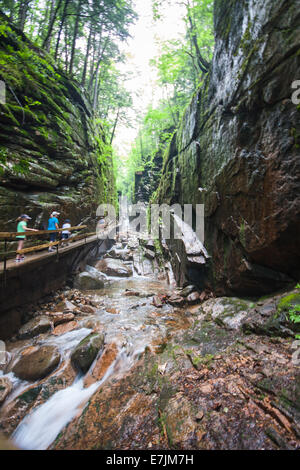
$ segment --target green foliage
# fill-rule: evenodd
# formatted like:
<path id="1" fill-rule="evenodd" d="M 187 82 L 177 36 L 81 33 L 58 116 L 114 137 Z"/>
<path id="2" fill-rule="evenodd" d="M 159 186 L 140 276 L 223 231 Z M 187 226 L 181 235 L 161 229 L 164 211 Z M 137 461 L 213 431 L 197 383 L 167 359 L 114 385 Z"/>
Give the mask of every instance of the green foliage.
<path id="1" fill-rule="evenodd" d="M 292 299 L 295 302 L 287 304 L 289 305 L 289 309 L 288 313 L 290 321 L 291 321 L 294 323 L 300 323 L 300 296 L 296 294 Z M 296 289 L 300 289 L 300 285 L 299 282 L 296 286 Z M 296 337 L 298 336 L 300 335 L 296 335 Z"/>
<path id="2" fill-rule="evenodd" d="M 149 171 L 156 157 L 163 154 L 172 139 L 174 132 L 178 127 L 184 111 L 190 100 L 190 96 L 194 93 L 202 79 L 197 62 L 197 53 L 192 35 L 196 36 L 198 47 L 207 62 L 211 60 L 214 46 L 213 23 L 213 2 L 208 0 L 191 0 L 185 4 L 177 2 L 185 6 L 186 16 L 185 15 L 186 35 L 180 39 L 160 43 L 161 55 L 151 61 L 151 65 L 157 70 L 159 84 L 163 91 L 163 97 L 155 107 L 149 106 L 141 122 L 139 132 L 126 161 L 127 171 L 123 172 L 121 168 L 124 160 L 119 165 L 121 170 L 118 180 L 118 189 L 132 198 L 134 191 L 134 178 L 137 171 Z M 164 19 L 164 7 L 167 11 L 168 0 L 152 0 L 153 19 L 158 22 Z"/>
<path id="3" fill-rule="evenodd" d="M 14 158 L 14 156 L 10 155 L 6 148 L 0 148 L 0 175 L 5 173 L 5 171 L 8 171 L 15 174 L 24 174 L 28 172 L 29 170 L 29 163 L 26 159 L 22 158 Z"/>

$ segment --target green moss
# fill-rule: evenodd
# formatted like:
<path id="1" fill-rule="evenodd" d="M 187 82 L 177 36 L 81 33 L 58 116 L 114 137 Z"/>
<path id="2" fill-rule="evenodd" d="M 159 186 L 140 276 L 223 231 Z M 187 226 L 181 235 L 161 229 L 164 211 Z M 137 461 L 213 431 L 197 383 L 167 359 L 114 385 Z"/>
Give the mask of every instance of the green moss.
<path id="1" fill-rule="evenodd" d="M 300 293 L 292 293 L 294 294 L 290 294 L 287 296 L 282 298 L 279 303 L 277 308 L 277 312 L 280 313 L 285 311 L 286 312 L 292 307 L 290 306 L 295 306 L 300 304 Z"/>
<path id="2" fill-rule="evenodd" d="M 40 384 L 39 386 L 32 388 L 22 394 L 18 397 L 19 399 L 20 400 L 28 404 L 32 403 L 35 400 L 39 394 L 41 389 L 41 388 Z"/>

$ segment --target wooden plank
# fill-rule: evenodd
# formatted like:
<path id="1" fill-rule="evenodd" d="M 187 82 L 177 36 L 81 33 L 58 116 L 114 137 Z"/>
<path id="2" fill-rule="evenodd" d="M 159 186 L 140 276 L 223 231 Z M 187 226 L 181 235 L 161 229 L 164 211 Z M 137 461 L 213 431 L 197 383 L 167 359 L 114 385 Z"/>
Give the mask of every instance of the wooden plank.
<path id="1" fill-rule="evenodd" d="M 1 253 L 0 254 L 0 259 L 2 262 L 5 258 L 8 259 L 16 254 L 16 251 L 9 251 L 11 252 Z"/>
<path id="2" fill-rule="evenodd" d="M 21 254 L 29 253 L 32 252 L 37 251 L 48 248 L 49 247 L 58 245 L 62 242 L 60 241 L 56 241 L 58 242 L 52 242 L 45 244 L 41 245 L 37 245 L 33 247 L 26 248 L 21 250 L 17 250 L 16 253 Z"/>
<path id="3" fill-rule="evenodd" d="M 0 232 L 0 239 L 10 239 L 18 237 L 16 236 L 21 236 L 26 235 L 26 237 L 31 236 L 35 236 L 48 234 L 55 233 L 59 233 L 66 230 L 67 229 L 60 228 L 61 229 L 53 230 L 39 230 L 35 232 L 28 231 L 24 232 Z M 88 227 L 85 225 L 81 225 L 83 226 L 79 226 L 68 228 L 67 231 L 81 230 Z"/>

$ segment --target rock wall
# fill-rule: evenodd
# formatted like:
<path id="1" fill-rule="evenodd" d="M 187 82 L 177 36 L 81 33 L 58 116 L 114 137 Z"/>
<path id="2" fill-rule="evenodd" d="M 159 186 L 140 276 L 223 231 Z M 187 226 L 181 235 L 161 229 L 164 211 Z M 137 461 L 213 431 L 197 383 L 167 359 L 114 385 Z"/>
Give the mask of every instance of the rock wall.
<path id="1" fill-rule="evenodd" d="M 211 258 L 203 279 L 203 266 L 199 265 L 199 283 L 203 287 L 209 287 L 220 293 L 235 292 L 245 295 L 254 295 L 278 289 L 299 278 L 300 270 L 300 254 L 298 246 L 300 223 L 300 180 L 299 140 L 300 118 L 299 107 L 292 103 L 292 82 L 300 77 L 300 37 L 299 32 L 300 16 L 299 1 L 289 0 L 233 0 L 229 1 L 215 0 L 215 52 L 209 73 L 195 94 L 164 157 L 163 171 L 158 193 L 158 202 L 205 204 L 205 246 Z"/>
<path id="2" fill-rule="evenodd" d="M 22 213 L 28 213 L 33 219 L 31 224 L 38 228 L 47 221 L 50 212 L 56 209 L 60 214 L 60 221 L 66 217 L 70 218 L 73 225 L 83 222 L 94 228 L 96 208 L 99 203 L 105 201 L 112 202 L 115 198 L 114 178 L 112 168 L 112 157 L 106 144 L 103 130 L 92 114 L 92 107 L 83 89 L 55 65 L 51 57 L 31 44 L 23 34 L 8 23 L 0 14 L 0 79 L 6 83 L 6 105 L 0 104 L 0 161 L 5 170 L 0 173 L 0 231 L 15 231 L 17 217 Z"/>
<path id="3" fill-rule="evenodd" d="M 143 164 L 143 170 L 138 171 L 135 173 L 134 190 L 134 202 L 150 202 L 150 200 L 154 199 L 159 183 L 160 179 L 163 160 L 163 149 L 167 144 L 166 140 L 174 131 L 174 127 L 170 127 L 165 129 L 161 134 L 159 140 L 159 150 L 153 155 L 149 155 L 145 158 L 145 162 Z"/>

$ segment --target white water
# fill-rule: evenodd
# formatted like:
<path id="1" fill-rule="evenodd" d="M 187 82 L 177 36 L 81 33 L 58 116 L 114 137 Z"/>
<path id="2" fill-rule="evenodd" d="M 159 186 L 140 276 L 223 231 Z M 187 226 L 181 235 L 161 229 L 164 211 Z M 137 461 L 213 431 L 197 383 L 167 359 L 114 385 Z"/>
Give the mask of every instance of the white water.
<path id="1" fill-rule="evenodd" d="M 122 374 L 131 368 L 137 356 L 141 354 L 145 349 L 145 343 L 143 341 L 130 348 L 122 349 L 101 380 L 93 384 L 89 388 L 84 388 L 84 377 L 78 378 L 71 386 L 57 392 L 46 402 L 37 408 L 23 419 L 14 432 L 12 436 L 15 443 L 19 448 L 27 450 L 45 450 L 51 445 L 59 433 L 76 415 L 79 410 L 105 381 L 113 374 Z"/>
<path id="2" fill-rule="evenodd" d="M 172 307 L 166 306 L 161 311 L 161 316 L 157 323 L 152 316 L 151 298 L 154 292 L 159 292 L 161 287 L 164 293 L 167 288 L 162 284 L 143 276 L 138 276 L 134 279 L 113 278 L 109 286 L 94 294 L 94 300 L 99 302 L 99 308 L 89 318 L 98 319 L 105 328 L 105 344 L 116 343 L 119 348 L 118 356 L 110 366 L 102 379 L 84 389 L 84 377 L 77 377 L 72 385 L 53 394 L 46 402 L 32 410 L 19 424 L 11 437 L 18 448 L 29 450 L 41 450 L 49 448 L 68 423 L 81 414 L 88 401 L 97 390 L 110 378 L 119 379 L 129 370 L 151 342 L 151 338 L 159 336 L 166 337 L 166 327 L 161 320 L 164 314 L 168 314 Z M 40 344 L 53 344 L 58 348 L 64 360 L 68 357 L 76 345 L 93 330 L 84 327 L 66 333 L 60 336 L 49 335 L 41 339 Z M 124 295 L 125 288 L 136 288 L 144 294 L 138 298 Z M 119 314 L 107 312 L 106 307 L 119 309 Z M 89 370 L 92 370 L 98 358 L 97 357 Z"/>

